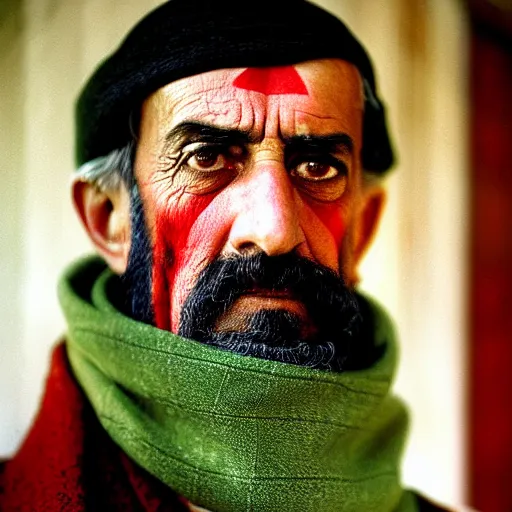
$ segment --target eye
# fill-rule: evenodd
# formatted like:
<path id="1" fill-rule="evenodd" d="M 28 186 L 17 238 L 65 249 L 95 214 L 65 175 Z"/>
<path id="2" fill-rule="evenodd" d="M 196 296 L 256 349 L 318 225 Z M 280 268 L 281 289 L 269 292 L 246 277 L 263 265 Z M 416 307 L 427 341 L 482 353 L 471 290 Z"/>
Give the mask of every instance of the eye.
<path id="1" fill-rule="evenodd" d="M 291 174 L 299 178 L 310 181 L 320 181 L 333 179 L 340 174 L 338 167 L 326 162 L 314 161 L 305 161 L 300 163 L 292 169 Z"/>
<path id="2" fill-rule="evenodd" d="M 195 143 L 188 146 L 184 149 L 184 162 L 186 166 L 194 170 L 205 172 L 221 170 L 230 167 L 230 160 L 228 157 L 229 149 L 223 145 L 203 143 Z"/>
<path id="3" fill-rule="evenodd" d="M 347 166 L 344 162 L 333 155 L 327 154 L 320 155 L 299 155 L 290 161 L 288 167 L 291 177 L 298 188 L 316 200 L 323 202 L 329 202 L 337 200 L 343 195 L 347 186 L 348 178 L 348 170 Z"/>

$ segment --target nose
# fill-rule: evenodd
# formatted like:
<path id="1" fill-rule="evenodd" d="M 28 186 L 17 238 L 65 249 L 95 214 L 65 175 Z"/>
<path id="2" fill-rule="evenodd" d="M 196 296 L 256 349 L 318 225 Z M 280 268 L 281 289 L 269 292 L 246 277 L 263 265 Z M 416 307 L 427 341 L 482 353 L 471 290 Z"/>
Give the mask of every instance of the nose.
<path id="1" fill-rule="evenodd" d="M 246 181 L 240 199 L 238 210 L 230 231 L 229 242 L 231 249 L 240 254 L 248 254 L 262 251 L 271 256 L 288 253 L 299 246 L 304 240 L 304 235 L 300 225 L 300 214 L 301 200 L 289 178 L 288 174 L 283 164 L 277 161 L 265 161 L 256 166 L 251 173 L 251 178 Z"/>

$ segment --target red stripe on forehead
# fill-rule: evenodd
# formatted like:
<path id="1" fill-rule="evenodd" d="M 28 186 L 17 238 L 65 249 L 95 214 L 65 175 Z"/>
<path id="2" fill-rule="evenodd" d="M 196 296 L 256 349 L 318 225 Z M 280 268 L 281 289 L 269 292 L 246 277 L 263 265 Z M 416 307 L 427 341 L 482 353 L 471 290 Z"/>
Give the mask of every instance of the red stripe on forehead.
<path id="1" fill-rule="evenodd" d="M 233 86 L 239 88 L 262 93 L 266 95 L 291 94 L 298 94 L 307 95 L 308 92 L 302 79 L 293 66 L 285 66 L 283 67 L 255 68 L 249 68 L 242 72 L 233 82 Z"/>

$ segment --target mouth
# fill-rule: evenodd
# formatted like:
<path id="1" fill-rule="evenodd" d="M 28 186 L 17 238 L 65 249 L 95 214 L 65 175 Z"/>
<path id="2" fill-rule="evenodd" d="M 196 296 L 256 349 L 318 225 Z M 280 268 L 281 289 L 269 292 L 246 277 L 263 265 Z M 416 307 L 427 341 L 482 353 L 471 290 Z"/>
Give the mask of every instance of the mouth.
<path id="1" fill-rule="evenodd" d="M 255 314 L 263 310 L 284 310 L 296 316 L 305 324 L 309 324 L 309 316 L 306 307 L 303 302 L 299 300 L 288 290 L 282 290 L 262 289 L 258 288 L 247 291 L 240 295 L 231 306 L 216 322 L 215 331 L 219 332 L 226 331 L 246 331 L 248 327 L 248 320 Z"/>
<path id="2" fill-rule="evenodd" d="M 291 291 L 286 289 L 282 290 L 277 290 L 260 288 L 256 288 L 243 293 L 238 298 L 234 303 L 231 309 L 243 308 L 245 312 L 249 314 L 261 309 L 285 309 L 302 317 L 304 317 L 307 313 L 304 303 L 298 299 Z"/>
<path id="3" fill-rule="evenodd" d="M 280 299 L 297 300 L 289 290 L 274 290 L 270 289 L 256 288 L 258 289 L 253 289 L 243 293 L 240 297 L 257 297 L 274 299 Z"/>

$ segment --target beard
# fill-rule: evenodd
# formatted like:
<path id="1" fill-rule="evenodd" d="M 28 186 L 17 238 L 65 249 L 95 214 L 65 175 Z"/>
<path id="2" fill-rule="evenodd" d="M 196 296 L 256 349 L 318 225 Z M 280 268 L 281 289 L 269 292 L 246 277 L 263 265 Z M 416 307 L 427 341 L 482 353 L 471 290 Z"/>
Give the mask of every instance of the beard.
<path id="1" fill-rule="evenodd" d="M 130 187 L 130 210 L 131 232 L 131 243 L 126 271 L 120 276 L 124 298 L 122 306 L 124 311 L 135 320 L 149 324 L 154 326 L 154 314 L 151 295 L 152 285 L 152 269 L 153 265 L 152 248 L 146 225 L 143 207 L 137 185 L 133 183 Z"/>
<path id="2" fill-rule="evenodd" d="M 353 341 L 360 329 L 362 319 L 355 294 L 345 283 L 343 278 L 330 269 L 295 253 L 273 256 L 260 253 L 254 255 L 219 258 L 208 265 L 202 272 L 182 307 L 178 335 L 239 354 L 312 368 L 340 372 L 352 366 L 349 356 L 359 348 Z M 154 313 L 152 303 L 152 249 L 145 222 L 142 202 L 136 184 L 131 189 L 131 247 L 126 271 L 121 277 L 125 294 L 125 310 L 135 320 L 154 325 Z M 218 329 L 218 325 L 239 299 L 256 293 L 284 295 L 304 307 L 305 314 L 299 314 L 283 308 L 273 307 L 238 313 L 237 323 L 242 329 Z"/>

